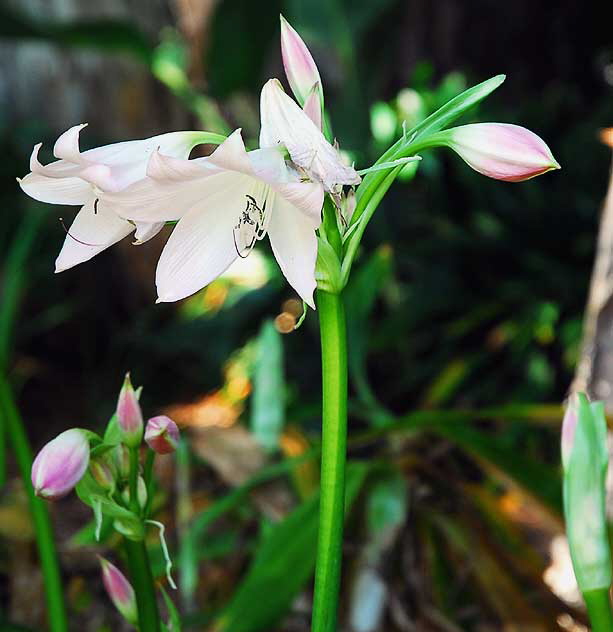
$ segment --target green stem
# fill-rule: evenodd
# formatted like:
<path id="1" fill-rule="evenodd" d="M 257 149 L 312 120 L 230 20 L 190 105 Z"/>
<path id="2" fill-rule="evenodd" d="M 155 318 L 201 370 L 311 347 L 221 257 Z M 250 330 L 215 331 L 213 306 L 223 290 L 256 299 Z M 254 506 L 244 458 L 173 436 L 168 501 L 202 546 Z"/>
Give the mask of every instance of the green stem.
<path id="1" fill-rule="evenodd" d="M 46 506 L 34 493 L 31 483 L 32 454 L 24 427 L 9 386 L 4 376 L 0 372 L 0 411 L 3 422 L 3 428 L 12 444 L 14 453 L 28 496 L 31 514 L 35 530 L 40 562 L 43 574 L 48 613 L 49 629 L 53 632 L 65 632 L 68 628 L 67 620 L 62 592 L 62 585 L 57 554 L 54 543 L 52 528 Z"/>
<path id="2" fill-rule="evenodd" d="M 138 482 L 139 460 L 139 451 L 138 446 L 134 448 L 129 448 L 130 463 L 129 478 L 129 486 L 130 508 L 133 512 L 140 516 L 141 510 L 138 498 Z"/>
<path id="3" fill-rule="evenodd" d="M 153 578 L 148 555 L 144 541 L 133 541 L 125 538 L 125 545 L 131 582 L 135 593 L 137 603 L 139 627 L 140 632 L 160 632 L 160 618 L 157 603 Z"/>
<path id="4" fill-rule="evenodd" d="M 316 563 L 312 632 L 336 632 L 337 609 L 341 572 L 347 430 L 347 359 L 345 317 L 341 295 L 317 290 L 317 303 L 319 315 L 322 357 L 322 391 L 323 397 L 322 420 L 322 444 L 319 527 Z"/>
<path id="5" fill-rule="evenodd" d="M 153 469 L 154 461 L 156 453 L 152 449 L 147 449 L 144 466 L 143 475 L 147 491 L 147 499 L 145 507 L 143 511 L 143 516 L 148 519 L 151 509 L 154 492 Z"/>
<path id="6" fill-rule="evenodd" d="M 587 608 L 590 621 L 592 625 L 593 632 L 613 632 L 613 610 L 612 612 L 610 597 L 608 588 L 603 588 L 590 591 L 586 591 L 583 595 Z"/>

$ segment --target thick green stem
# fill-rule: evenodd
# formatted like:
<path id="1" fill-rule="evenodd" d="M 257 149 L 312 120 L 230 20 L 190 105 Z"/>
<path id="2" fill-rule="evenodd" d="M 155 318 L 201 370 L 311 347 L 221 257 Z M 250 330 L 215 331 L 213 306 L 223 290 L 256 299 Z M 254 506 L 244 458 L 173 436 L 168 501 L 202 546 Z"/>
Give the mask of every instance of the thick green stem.
<path id="1" fill-rule="evenodd" d="M 4 376 L 0 373 L 0 413 L 3 428 L 12 444 L 13 450 L 28 496 L 31 514 L 34 526 L 40 561 L 43 574 L 48 613 L 49 629 L 53 632 L 64 632 L 68 629 L 67 620 L 62 592 L 62 586 L 57 555 L 54 543 L 52 528 L 46 506 L 34 493 L 31 483 L 32 454 L 24 427 L 9 386 Z"/>
<path id="2" fill-rule="evenodd" d="M 583 594 L 592 628 L 593 632 L 613 632 L 613 610 L 612 612 L 610 597 L 608 587 L 601 589 L 588 591 Z"/>
<path id="3" fill-rule="evenodd" d="M 347 433 L 347 361 L 345 315 L 341 295 L 318 290 L 317 299 L 320 327 L 322 358 L 322 391 L 323 397 L 322 420 L 322 444 L 319 527 L 316 563 L 312 632 L 336 632 L 337 607 L 339 594 L 342 554 L 342 542 L 344 515 L 346 451 Z"/>
<path id="4" fill-rule="evenodd" d="M 160 618 L 157 603 L 153 578 L 148 555 L 144 541 L 133 541 L 126 538 L 125 545 L 131 582 L 135 592 L 138 612 L 139 632 L 160 632 Z"/>

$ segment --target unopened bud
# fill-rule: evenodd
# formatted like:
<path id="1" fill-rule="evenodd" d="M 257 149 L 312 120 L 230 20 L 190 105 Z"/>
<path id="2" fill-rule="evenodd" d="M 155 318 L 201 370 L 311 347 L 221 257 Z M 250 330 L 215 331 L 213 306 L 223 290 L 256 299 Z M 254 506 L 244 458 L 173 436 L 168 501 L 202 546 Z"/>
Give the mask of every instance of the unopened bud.
<path id="1" fill-rule="evenodd" d="M 492 178 L 512 182 L 517 182 L 529 179 L 560 167 L 546 143 L 538 136 L 529 130 L 516 125 L 499 123 L 478 123 L 452 128 L 440 134 L 447 139 L 446 144 L 455 151 L 471 167 L 478 172 Z"/>
<path id="2" fill-rule="evenodd" d="M 131 585 L 121 571 L 115 566 L 107 560 L 100 556 L 97 556 L 101 565 L 103 582 L 106 590 L 113 603 L 124 618 L 132 625 L 137 625 L 138 621 L 138 614 L 135 593 Z"/>
<path id="3" fill-rule="evenodd" d="M 138 503 L 141 509 L 145 507 L 148 499 L 147 488 L 144 479 L 139 475 L 137 482 L 137 491 Z M 122 496 L 127 505 L 130 503 L 130 492 L 128 486 L 122 491 Z"/>
<path id="4" fill-rule="evenodd" d="M 130 456 L 128 448 L 124 444 L 119 444 L 113 449 L 112 454 L 113 463 L 120 479 L 128 479 L 130 470 Z"/>
<path id="5" fill-rule="evenodd" d="M 180 436 L 179 430 L 176 423 L 166 416 L 162 415 L 151 418 L 147 423 L 145 433 L 145 441 L 153 451 L 159 454 L 166 454 L 174 452 L 176 450 Z"/>
<path id="6" fill-rule="evenodd" d="M 96 482 L 105 490 L 112 491 L 115 489 L 116 481 L 116 471 L 112 462 L 110 459 L 104 456 L 100 456 L 92 459 L 89 466 L 91 474 Z"/>
<path id="7" fill-rule="evenodd" d="M 312 89 L 317 84 L 317 93 L 321 108 L 323 104 L 323 95 L 320 76 L 314 60 L 305 43 L 284 17 L 280 15 L 281 23 L 281 44 L 283 64 L 288 81 L 296 99 L 301 106 L 305 104 Z"/>
<path id="8" fill-rule="evenodd" d="M 71 429 L 62 433 L 43 447 L 34 460 L 31 473 L 32 484 L 37 495 L 47 499 L 57 499 L 63 497 L 71 491 L 84 475 L 89 463 L 90 453 L 89 442 L 85 432 L 79 429 Z"/>
<path id="9" fill-rule="evenodd" d="M 123 442 L 129 447 L 137 447 L 141 443 L 143 436 L 143 419 L 141 409 L 137 395 L 132 385 L 129 373 L 127 373 L 118 399 L 117 410 L 117 420 L 121 433 Z"/>

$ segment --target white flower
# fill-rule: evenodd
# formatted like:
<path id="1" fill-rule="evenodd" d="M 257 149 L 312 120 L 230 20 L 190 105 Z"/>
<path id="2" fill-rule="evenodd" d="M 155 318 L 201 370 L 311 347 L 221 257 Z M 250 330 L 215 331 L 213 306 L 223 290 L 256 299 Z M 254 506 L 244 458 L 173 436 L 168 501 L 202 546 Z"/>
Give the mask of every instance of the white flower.
<path id="1" fill-rule="evenodd" d="M 239 128 L 208 157 L 192 160 L 178 160 L 155 152 L 150 160 L 147 179 L 136 183 L 121 193 L 105 195 L 116 207 L 118 213 L 134 221 L 157 222 L 179 220 L 160 257 L 156 278 L 159 302 L 175 301 L 190 295 L 205 286 L 220 275 L 239 257 L 246 257 L 256 242 L 268 234 L 274 254 L 285 277 L 303 299 L 313 307 L 317 242 L 315 231 L 320 226 L 324 192 L 320 183 L 304 182 L 297 171 L 286 164 L 282 147 L 267 147 L 247 153 Z"/>
<path id="2" fill-rule="evenodd" d="M 56 272 L 60 272 L 89 259 L 134 231 L 136 225 L 119 217 L 108 202 L 101 200 L 102 191 L 120 191 L 135 182 L 145 177 L 148 160 L 154 150 L 159 149 L 168 155 L 186 158 L 202 134 L 198 132 L 178 132 L 165 134 L 142 140 L 121 142 L 81 152 L 79 148 L 79 134 L 85 124 L 72 127 L 60 136 L 54 146 L 54 154 L 59 160 L 44 166 L 37 160 L 41 144 L 35 146 L 30 159 L 31 172 L 19 181 L 21 188 L 34 199 L 52 204 L 81 205 L 81 209 L 76 216 L 65 239 L 62 249 L 56 261 Z M 163 223 L 137 223 L 134 243 L 142 243 L 153 237 L 163 227 Z"/>
<path id="3" fill-rule="evenodd" d="M 320 182 L 328 192 L 337 193 L 340 185 L 358 185 L 361 180 L 357 172 L 351 167 L 344 164 L 339 151 L 328 142 L 318 127 L 290 96 L 285 93 L 277 80 L 271 79 L 264 86 L 261 93 L 261 122 L 260 147 L 285 146 L 293 162 L 305 172 L 312 181 Z M 308 99 L 306 108 L 310 108 Z"/>

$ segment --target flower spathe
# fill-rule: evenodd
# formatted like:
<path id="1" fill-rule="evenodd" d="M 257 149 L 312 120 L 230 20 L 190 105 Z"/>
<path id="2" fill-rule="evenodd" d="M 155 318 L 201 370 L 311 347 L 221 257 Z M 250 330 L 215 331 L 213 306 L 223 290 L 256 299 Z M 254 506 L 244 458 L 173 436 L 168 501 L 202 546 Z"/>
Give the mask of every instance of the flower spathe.
<path id="1" fill-rule="evenodd" d="M 145 440 L 149 447 L 155 452 L 159 454 L 169 454 L 176 450 L 180 437 L 180 433 L 175 421 L 164 415 L 160 415 L 149 419 L 146 425 L 145 432 Z"/>
<path id="2" fill-rule="evenodd" d="M 318 184 L 301 182 L 299 175 L 288 169 L 279 149 L 269 148 L 247 153 L 238 129 L 207 158 L 188 161 L 173 160 L 156 153 L 151 162 L 148 180 L 138 183 L 117 197 L 118 211 L 133 219 L 145 221 L 160 221 L 179 220 L 159 259 L 156 276 L 158 302 L 176 301 L 194 293 L 222 274 L 237 257 L 246 257 L 256 241 L 268 234 L 273 251 L 284 275 L 304 300 L 313 306 L 313 293 L 316 284 L 314 274 L 317 246 L 315 230 L 320 225 L 324 191 Z"/>
<path id="3" fill-rule="evenodd" d="M 101 566 L 103 583 L 108 595 L 117 609 L 128 622 L 134 625 L 138 624 L 138 613 L 134 589 L 121 571 L 113 564 L 101 556 L 97 556 Z"/>
<path id="4" fill-rule="evenodd" d="M 135 243 L 143 243 L 158 233 L 164 224 L 135 224 L 119 217 L 109 203 L 100 199 L 100 193 L 104 191 L 120 191 L 135 182 L 145 177 L 147 164 L 152 152 L 158 148 L 167 155 L 186 158 L 191 150 L 199 141 L 200 132 L 174 132 L 141 140 L 120 142 L 81 152 L 79 146 L 79 134 L 86 124 L 71 127 L 59 137 L 54 146 L 54 156 L 59 160 L 43 166 L 38 159 L 41 143 L 34 147 L 30 161 L 31 172 L 19 181 L 21 188 L 32 198 L 46 203 L 81 206 L 69 230 L 60 253 L 56 261 L 56 272 L 60 272 L 89 259 L 125 237 L 135 230 Z"/>
<path id="5" fill-rule="evenodd" d="M 560 167 L 546 143 L 537 135 L 529 130 L 517 125 L 501 123 L 476 123 L 449 129 L 441 134 L 447 139 L 446 144 L 457 153 L 468 165 L 481 174 L 495 179 L 512 182 L 524 181 Z"/>
<path id="6" fill-rule="evenodd" d="M 46 444 L 37 455 L 33 463 L 31 473 L 31 479 L 36 495 L 51 500 L 58 499 L 68 494 L 82 478 L 86 471 L 89 463 L 90 453 L 89 443 L 86 433 L 82 430 L 73 428 L 65 431 Z"/>

